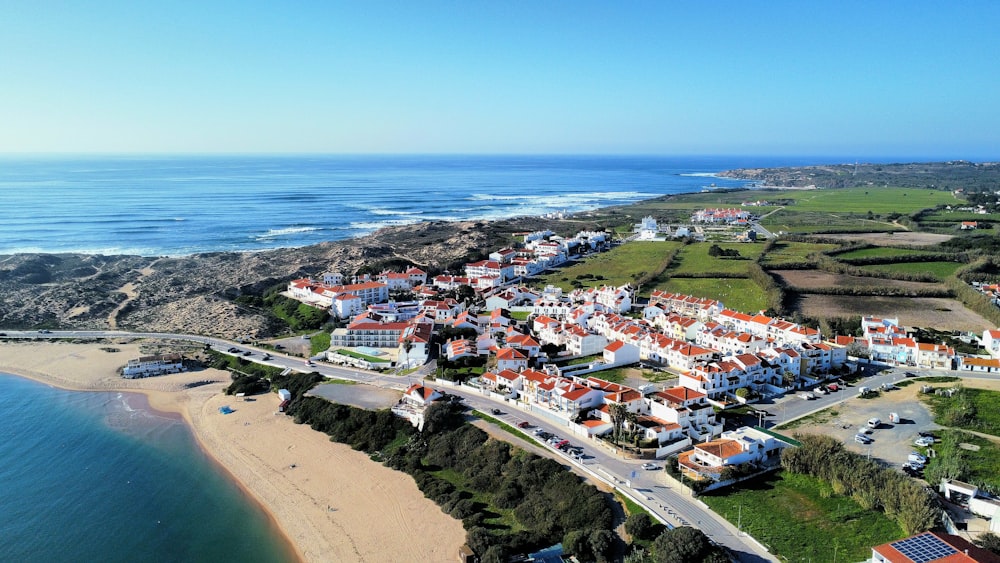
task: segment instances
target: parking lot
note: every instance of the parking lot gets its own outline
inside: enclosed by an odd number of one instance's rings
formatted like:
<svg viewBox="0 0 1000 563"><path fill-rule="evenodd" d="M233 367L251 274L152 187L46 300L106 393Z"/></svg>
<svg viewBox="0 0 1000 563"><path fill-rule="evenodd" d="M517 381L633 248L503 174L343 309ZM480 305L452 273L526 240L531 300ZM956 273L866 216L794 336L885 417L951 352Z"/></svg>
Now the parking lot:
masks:
<svg viewBox="0 0 1000 563"><path fill-rule="evenodd" d="M877 398L863 399L856 396L817 415L811 417L810 421L799 425L789 432L825 434L843 441L848 449L888 463L900 468L911 452L924 450L914 445L920 431L929 431L939 428L933 421L931 411L916 397L922 384L916 383L909 386L889 391L882 391ZM855 439L857 433L865 433L872 441L867 444L858 443ZM868 421L874 418L880 419L880 423L874 428L869 428ZM900 422L890 422L890 413L898 413ZM852 387L847 391L857 393L857 387Z"/></svg>

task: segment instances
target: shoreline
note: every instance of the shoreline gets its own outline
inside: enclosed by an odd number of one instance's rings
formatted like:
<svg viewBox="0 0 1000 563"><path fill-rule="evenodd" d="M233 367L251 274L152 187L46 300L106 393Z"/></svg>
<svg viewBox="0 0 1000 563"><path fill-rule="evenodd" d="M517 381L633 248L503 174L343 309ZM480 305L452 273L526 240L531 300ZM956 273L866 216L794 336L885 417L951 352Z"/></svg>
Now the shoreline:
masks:
<svg viewBox="0 0 1000 563"><path fill-rule="evenodd" d="M338 560L379 561L388 559L400 561L451 560L466 539L461 522L453 519L420 492L411 477L373 462L347 445L330 442L326 435L283 416L274 416L279 399L272 394L260 395L245 403L221 393L229 378L228 372L209 369L135 380L121 379L114 370L139 353L139 343L4 343L0 344L0 368L2 372L66 390L79 392L116 391L143 395L151 410L179 416L192 433L200 450L261 510L283 539L288 552L301 562ZM230 404L236 409L231 415L218 414L219 405ZM207 380L215 382L191 387L185 386ZM379 534L389 528L392 534Z"/></svg>

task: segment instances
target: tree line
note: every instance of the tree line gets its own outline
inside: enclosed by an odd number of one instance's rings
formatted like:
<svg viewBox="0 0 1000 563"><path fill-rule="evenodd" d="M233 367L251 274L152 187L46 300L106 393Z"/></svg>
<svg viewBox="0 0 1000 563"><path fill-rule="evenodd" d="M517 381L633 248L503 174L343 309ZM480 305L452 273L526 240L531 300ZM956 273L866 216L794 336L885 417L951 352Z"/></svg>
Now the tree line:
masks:
<svg viewBox="0 0 1000 563"><path fill-rule="evenodd" d="M820 435L801 435L795 437L802 443L801 447L784 449L781 459L783 469L795 473L810 475L830 483L834 494L852 497L862 508L880 510L887 516L895 520L908 536L933 528L940 518L941 510L936 497L905 475L858 454L846 450L841 442L830 436Z"/></svg>

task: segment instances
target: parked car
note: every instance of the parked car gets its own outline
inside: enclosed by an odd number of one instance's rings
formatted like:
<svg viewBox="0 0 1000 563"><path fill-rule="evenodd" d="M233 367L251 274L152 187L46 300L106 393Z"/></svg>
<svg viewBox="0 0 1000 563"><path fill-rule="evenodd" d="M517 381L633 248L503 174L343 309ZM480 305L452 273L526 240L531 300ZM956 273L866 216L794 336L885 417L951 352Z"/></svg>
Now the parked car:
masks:
<svg viewBox="0 0 1000 563"><path fill-rule="evenodd" d="M926 431L921 431L917 434L921 437L930 438L936 440L936 436L932 432Z"/></svg>
<svg viewBox="0 0 1000 563"><path fill-rule="evenodd" d="M533 433L535 436L539 436L544 433L544 432L545 431L540 428L536 428L533 432Z"/></svg>
<svg viewBox="0 0 1000 563"><path fill-rule="evenodd" d="M657 464L653 463L644 463L643 465L642 463L642 468L646 470L657 470L661 468L662 467Z"/></svg>
<svg viewBox="0 0 1000 563"><path fill-rule="evenodd" d="M907 371L903 373L905 377L914 377L917 375L911 372Z"/></svg>
<svg viewBox="0 0 1000 563"><path fill-rule="evenodd" d="M839 388L838 384L834 383L833 383L826 386L829 391L834 392L838 391L840 389Z"/></svg>
<svg viewBox="0 0 1000 563"><path fill-rule="evenodd" d="M863 433L855 434L854 440L858 443L867 445L873 442L873 439Z"/></svg>
<svg viewBox="0 0 1000 563"><path fill-rule="evenodd" d="M248 351L243 352L243 354L242 355L246 357L251 356L253 352L248 350Z"/></svg>
<svg viewBox="0 0 1000 563"><path fill-rule="evenodd" d="M37 331L39 332L37 333L44 334L50 334L52 330L42 329Z"/></svg>
<svg viewBox="0 0 1000 563"><path fill-rule="evenodd" d="M923 471L923 466L918 464L904 463L902 469L906 474L912 477L922 477Z"/></svg>
<svg viewBox="0 0 1000 563"><path fill-rule="evenodd" d="M518 427L524 429L528 428L532 425L527 421L523 421L517 424Z"/></svg>
<svg viewBox="0 0 1000 563"><path fill-rule="evenodd" d="M870 428L877 428L881 424L881 420L879 418L875 417L876 418L872 418L867 421L867 426Z"/></svg>
<svg viewBox="0 0 1000 563"><path fill-rule="evenodd" d="M911 452L907 458L910 463L914 463L922 465L925 465L927 461L926 457L916 452Z"/></svg>
<svg viewBox="0 0 1000 563"><path fill-rule="evenodd" d="M805 400L811 400L815 398L813 394L809 392L803 392L798 394L799 397Z"/></svg>
<svg viewBox="0 0 1000 563"><path fill-rule="evenodd" d="M828 392L823 386L819 386L813 391L821 395L826 395Z"/></svg>
<svg viewBox="0 0 1000 563"><path fill-rule="evenodd" d="M569 445L569 440L560 440L554 444L554 448L561 449Z"/></svg>
<svg viewBox="0 0 1000 563"><path fill-rule="evenodd" d="M501 413L500 409L496 408L491 409L491 411L492 415L497 415L501 414Z"/></svg>
<svg viewBox="0 0 1000 563"><path fill-rule="evenodd" d="M230 347L227 351L230 353L238 353L239 351L239 349L235 347Z"/></svg>
<svg viewBox="0 0 1000 563"><path fill-rule="evenodd" d="M921 447L928 447L934 444L934 438L924 437L918 437L914 442L915 445Z"/></svg>

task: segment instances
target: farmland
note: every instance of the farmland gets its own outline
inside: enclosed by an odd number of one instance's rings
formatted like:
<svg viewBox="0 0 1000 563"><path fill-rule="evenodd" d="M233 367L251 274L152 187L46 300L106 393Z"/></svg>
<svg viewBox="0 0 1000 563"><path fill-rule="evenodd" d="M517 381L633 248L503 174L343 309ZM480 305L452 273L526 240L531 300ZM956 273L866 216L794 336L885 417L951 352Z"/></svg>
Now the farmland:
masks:
<svg viewBox="0 0 1000 563"><path fill-rule="evenodd" d="M816 270L774 270L770 272L778 277L789 286L799 288L807 292L811 289L834 287L887 287L903 289L922 290L941 288L940 284L874 278L837 274Z"/></svg>
<svg viewBox="0 0 1000 563"><path fill-rule="evenodd" d="M766 266L776 264L806 261L809 255L815 252L822 252L836 248L838 246L833 244L811 243L784 241L778 241L773 246L766 254L761 263Z"/></svg>
<svg viewBox="0 0 1000 563"><path fill-rule="evenodd" d="M830 295L801 295L798 300L797 310L804 316L813 317L849 317L861 314L882 317L898 317L902 325L910 326L934 327L942 330L957 331L973 331L979 333L994 326L987 320L964 307L961 303L953 299L941 298L924 298Z"/></svg>
<svg viewBox="0 0 1000 563"><path fill-rule="evenodd" d="M923 255L929 252L917 249L899 248L895 248L879 246L859 249L837 254L836 256L837 260L844 259L873 258L880 258L900 256Z"/></svg>
<svg viewBox="0 0 1000 563"><path fill-rule="evenodd" d="M746 270L747 260L755 258L760 254L763 248L763 244L722 244L716 245L724 250L735 251L739 253L739 258L717 257L710 256L708 252L712 245L708 243L696 243L683 247L677 257L678 265L670 268L667 273L672 276L701 275L712 273L735 274L744 274Z"/></svg>
<svg viewBox="0 0 1000 563"><path fill-rule="evenodd" d="M936 276L939 280L951 275L959 268L964 265L957 262L949 262L935 261L933 262L912 262L889 264L885 264L866 266L862 266L862 270L867 270L884 272L907 273L927 273Z"/></svg>

